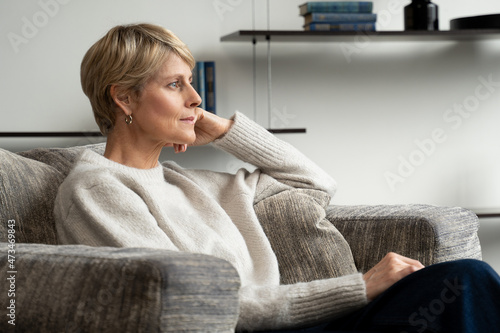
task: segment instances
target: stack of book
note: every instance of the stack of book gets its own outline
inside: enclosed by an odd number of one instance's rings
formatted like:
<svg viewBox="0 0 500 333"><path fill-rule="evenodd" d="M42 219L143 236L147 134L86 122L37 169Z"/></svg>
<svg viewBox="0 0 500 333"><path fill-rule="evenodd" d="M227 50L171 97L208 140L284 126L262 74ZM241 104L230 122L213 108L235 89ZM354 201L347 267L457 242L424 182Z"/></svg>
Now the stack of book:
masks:
<svg viewBox="0 0 500 333"><path fill-rule="evenodd" d="M198 93L202 100L202 102L199 107L209 112L216 113L216 106L215 63L214 61L197 61L195 67L193 70L193 75L192 84L194 88Z"/></svg>
<svg viewBox="0 0 500 333"><path fill-rule="evenodd" d="M377 15L373 13L373 2L369 1L323 1L319 2L308 2L299 6L301 16L303 16L305 21L304 28L307 31L375 31L375 26Z"/></svg>

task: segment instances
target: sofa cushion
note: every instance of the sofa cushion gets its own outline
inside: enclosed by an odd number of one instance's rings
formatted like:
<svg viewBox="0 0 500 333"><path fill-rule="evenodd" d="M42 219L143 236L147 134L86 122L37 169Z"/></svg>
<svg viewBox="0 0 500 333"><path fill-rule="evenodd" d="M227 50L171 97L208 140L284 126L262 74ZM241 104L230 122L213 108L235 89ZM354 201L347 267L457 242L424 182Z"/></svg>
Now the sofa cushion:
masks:
<svg viewBox="0 0 500 333"><path fill-rule="evenodd" d="M75 159L83 149L89 148L98 151L102 151L103 147L98 145L70 148L45 149L41 148L19 153L13 153L0 148L0 208L0 217L2 221L15 220L15 229L16 243L34 243L57 244L57 239L53 211L54 202L59 186L70 171ZM0 227L0 241L5 242L7 238L7 223L2 223Z"/></svg>
<svg viewBox="0 0 500 333"><path fill-rule="evenodd" d="M81 153L83 149L90 149L102 154L104 152L105 144L100 142L99 144L95 144L65 148L39 148L17 153L19 155L32 160L38 161L51 166L58 171L65 177L66 177L71 170L75 161Z"/></svg>
<svg viewBox="0 0 500 333"><path fill-rule="evenodd" d="M63 179L60 172L49 166L40 162L28 159L13 153L0 149L0 204L2 208L0 215L2 221L15 220L15 230L16 242L37 242L51 244L57 244L55 229L52 216L53 202L59 185ZM0 231L0 241L6 242L7 225L3 222Z"/></svg>
<svg viewBox="0 0 500 333"><path fill-rule="evenodd" d="M318 190L298 189L293 189L281 192L259 202L254 206L256 213L278 259L282 284L290 284L347 275L357 273L350 247L344 238L331 222L327 220L325 210L329 203L331 197L326 193Z"/></svg>

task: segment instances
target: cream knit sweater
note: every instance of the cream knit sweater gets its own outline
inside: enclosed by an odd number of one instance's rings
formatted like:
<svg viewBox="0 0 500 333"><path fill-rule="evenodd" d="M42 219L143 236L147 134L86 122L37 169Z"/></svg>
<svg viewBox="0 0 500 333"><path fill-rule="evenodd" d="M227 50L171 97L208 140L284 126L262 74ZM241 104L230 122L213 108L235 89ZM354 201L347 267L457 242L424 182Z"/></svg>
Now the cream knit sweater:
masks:
<svg viewBox="0 0 500 333"><path fill-rule="evenodd" d="M199 170L187 170L172 162L167 162L147 170L136 169L113 162L90 150L85 151L59 189L54 211L60 244L84 244L93 246L146 247L209 254L229 261L239 273L242 286L240 290L240 315L237 328L247 330L287 328L332 319L361 307L367 303L365 285L361 274L291 285L281 285L277 260L254 212L253 205L264 198L291 187L319 189L334 194L336 183L323 171L290 145L280 140L242 114L235 113L234 123L229 132L212 144L259 168L252 173L241 169L235 174L230 174Z"/></svg>

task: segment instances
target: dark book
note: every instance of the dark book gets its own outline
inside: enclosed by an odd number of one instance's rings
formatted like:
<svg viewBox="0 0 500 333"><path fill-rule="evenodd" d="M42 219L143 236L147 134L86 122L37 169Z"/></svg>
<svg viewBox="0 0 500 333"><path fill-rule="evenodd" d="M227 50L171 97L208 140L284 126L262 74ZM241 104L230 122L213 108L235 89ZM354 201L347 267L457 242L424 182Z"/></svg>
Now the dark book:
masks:
<svg viewBox="0 0 500 333"><path fill-rule="evenodd" d="M202 100L201 105L200 103L199 108L206 109L206 89L205 68L205 62L201 61L197 61L196 64L194 71L196 74L196 83L192 85L195 86L197 91L200 96Z"/></svg>
<svg viewBox="0 0 500 333"><path fill-rule="evenodd" d="M300 15L304 16L309 13L372 13L373 9L373 2L369 1L323 1L319 2L315 1L316 2L308 2L303 4L299 6L300 11Z"/></svg>
<svg viewBox="0 0 500 333"><path fill-rule="evenodd" d="M216 94L215 65L215 61L206 61L205 64L205 86L206 106L205 110L211 112L215 114L216 112Z"/></svg>
<svg viewBox="0 0 500 333"><path fill-rule="evenodd" d="M374 22L370 23L364 22L353 22L351 23L341 23L337 24L321 23L312 23L303 27L307 31L374 31L376 30Z"/></svg>
<svg viewBox="0 0 500 333"><path fill-rule="evenodd" d="M377 15L372 13L310 13L304 16L305 24L316 23L336 23L359 22L375 22L377 18Z"/></svg>

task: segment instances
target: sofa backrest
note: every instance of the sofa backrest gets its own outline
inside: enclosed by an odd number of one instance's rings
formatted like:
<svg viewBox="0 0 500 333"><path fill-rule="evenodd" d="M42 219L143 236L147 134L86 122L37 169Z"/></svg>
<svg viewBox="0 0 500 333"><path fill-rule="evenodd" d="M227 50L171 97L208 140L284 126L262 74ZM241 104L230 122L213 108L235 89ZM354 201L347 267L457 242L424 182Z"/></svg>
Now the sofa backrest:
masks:
<svg viewBox="0 0 500 333"><path fill-rule="evenodd" d="M6 242L8 238L8 229L14 225L16 243L32 243L57 244L57 237L53 213L53 207L58 188L70 171L75 160L83 149L92 149L99 152L103 152L104 144L92 145L68 148L39 148L19 153L15 153L0 149L0 218L2 222L0 226L0 242Z"/></svg>

